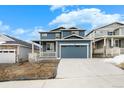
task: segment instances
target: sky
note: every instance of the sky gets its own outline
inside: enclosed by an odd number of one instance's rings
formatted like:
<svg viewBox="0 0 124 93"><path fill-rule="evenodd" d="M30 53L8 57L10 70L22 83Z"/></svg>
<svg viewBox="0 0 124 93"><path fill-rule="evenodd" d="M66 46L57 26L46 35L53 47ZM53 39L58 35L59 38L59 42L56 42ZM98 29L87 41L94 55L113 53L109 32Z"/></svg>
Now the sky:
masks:
<svg viewBox="0 0 124 93"><path fill-rule="evenodd" d="M32 5L1 5L0 8L0 33L5 34L16 37L17 38L28 41L33 40L38 40L40 37L38 32L42 32L51 30L61 26L67 27L73 27L73 26L81 28L86 30L86 33L90 32L91 30L104 25L114 22L124 22L124 6L118 5L75 5Z"/></svg>

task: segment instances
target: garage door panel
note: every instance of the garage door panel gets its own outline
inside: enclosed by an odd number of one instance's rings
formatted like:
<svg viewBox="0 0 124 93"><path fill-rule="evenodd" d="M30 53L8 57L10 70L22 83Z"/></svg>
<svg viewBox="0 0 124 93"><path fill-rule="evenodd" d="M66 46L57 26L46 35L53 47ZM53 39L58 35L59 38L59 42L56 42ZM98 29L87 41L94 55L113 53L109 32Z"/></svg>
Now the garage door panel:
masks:
<svg viewBox="0 0 124 93"><path fill-rule="evenodd" d="M16 58L15 51L0 51L0 63L15 63Z"/></svg>
<svg viewBox="0 0 124 93"><path fill-rule="evenodd" d="M65 46L61 46L61 58L87 58L87 46L85 45L65 45L67 46L63 45Z"/></svg>

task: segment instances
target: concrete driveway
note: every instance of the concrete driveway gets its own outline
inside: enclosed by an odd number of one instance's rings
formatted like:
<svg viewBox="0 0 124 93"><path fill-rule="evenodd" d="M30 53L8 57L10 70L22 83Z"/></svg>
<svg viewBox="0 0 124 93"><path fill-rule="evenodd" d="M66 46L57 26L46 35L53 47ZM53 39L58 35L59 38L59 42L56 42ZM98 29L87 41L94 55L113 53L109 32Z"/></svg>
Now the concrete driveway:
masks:
<svg viewBox="0 0 124 93"><path fill-rule="evenodd" d="M124 71L120 69L112 64L104 61L106 60L104 59L62 59L58 67L58 72L56 79L42 80L36 80L22 81L18 81L2 82L0 83L0 87L27 87L25 88L32 87L43 87L47 88L51 87L56 88L56 87L63 88L61 87L67 88L72 87L70 88L75 88L94 87L107 87L105 88L114 87L124 87Z"/></svg>
<svg viewBox="0 0 124 93"><path fill-rule="evenodd" d="M110 63L106 62L105 63L105 59L62 59L58 67L58 73L56 78L60 78L64 79L71 78L78 78L87 77L106 76L119 75L123 75L124 73L124 71Z"/></svg>

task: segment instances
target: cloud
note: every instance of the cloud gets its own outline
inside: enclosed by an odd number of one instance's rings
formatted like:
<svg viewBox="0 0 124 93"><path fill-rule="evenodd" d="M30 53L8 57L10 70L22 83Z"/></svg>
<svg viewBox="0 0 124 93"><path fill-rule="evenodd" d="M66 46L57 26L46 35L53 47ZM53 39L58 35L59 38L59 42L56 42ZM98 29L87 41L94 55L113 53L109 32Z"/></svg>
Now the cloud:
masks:
<svg viewBox="0 0 124 93"><path fill-rule="evenodd" d="M46 32L43 28L42 26L35 26L33 29L33 30L30 35L30 36L38 38L37 37L39 36L39 32Z"/></svg>
<svg viewBox="0 0 124 93"><path fill-rule="evenodd" d="M1 22L0 20L0 33L3 33L9 30L10 28L10 26L8 25L3 24L2 20Z"/></svg>
<svg viewBox="0 0 124 93"><path fill-rule="evenodd" d="M26 31L26 30L22 28L18 28L16 29L12 32L16 35L21 35L25 33Z"/></svg>
<svg viewBox="0 0 124 93"><path fill-rule="evenodd" d="M88 8L84 9L80 9L71 11L67 13L63 13L58 16L53 20L49 23L49 25L53 25L64 26L68 26L66 27L71 26L79 26L85 24L90 24L91 26L91 28L93 28L107 24L113 22L122 20L122 16L119 14L108 14L104 11L99 10L101 9L93 8Z"/></svg>
<svg viewBox="0 0 124 93"><path fill-rule="evenodd" d="M39 32L45 32L45 31L42 26L35 26L35 27L27 29L22 28L18 28L14 30L13 30L11 35L17 38L27 41L35 40L39 40L40 39L40 35Z"/></svg>
<svg viewBox="0 0 124 93"><path fill-rule="evenodd" d="M26 28L20 28L22 27L18 28L14 28L9 25L3 24L3 21L0 21L0 34L4 34L12 36L20 39L28 41L33 40L34 40L38 39L39 41L40 37L39 34L40 36L39 32L44 32L45 31L42 26L37 26L30 28L24 29Z"/></svg>
<svg viewBox="0 0 124 93"><path fill-rule="evenodd" d="M64 5L52 5L50 8L51 11L56 11L54 10L62 9L62 11L65 11L65 7L67 6Z"/></svg>

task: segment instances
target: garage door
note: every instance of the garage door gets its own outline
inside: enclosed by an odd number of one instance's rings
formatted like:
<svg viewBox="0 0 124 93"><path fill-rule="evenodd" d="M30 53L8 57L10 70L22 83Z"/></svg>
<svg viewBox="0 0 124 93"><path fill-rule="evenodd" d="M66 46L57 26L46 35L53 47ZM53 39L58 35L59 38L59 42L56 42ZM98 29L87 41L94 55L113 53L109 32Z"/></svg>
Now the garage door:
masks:
<svg viewBox="0 0 124 93"><path fill-rule="evenodd" d="M16 61L16 59L15 50L0 50L0 63L15 63Z"/></svg>
<svg viewBox="0 0 124 93"><path fill-rule="evenodd" d="M62 45L61 48L61 58L87 58L87 46L85 45Z"/></svg>

